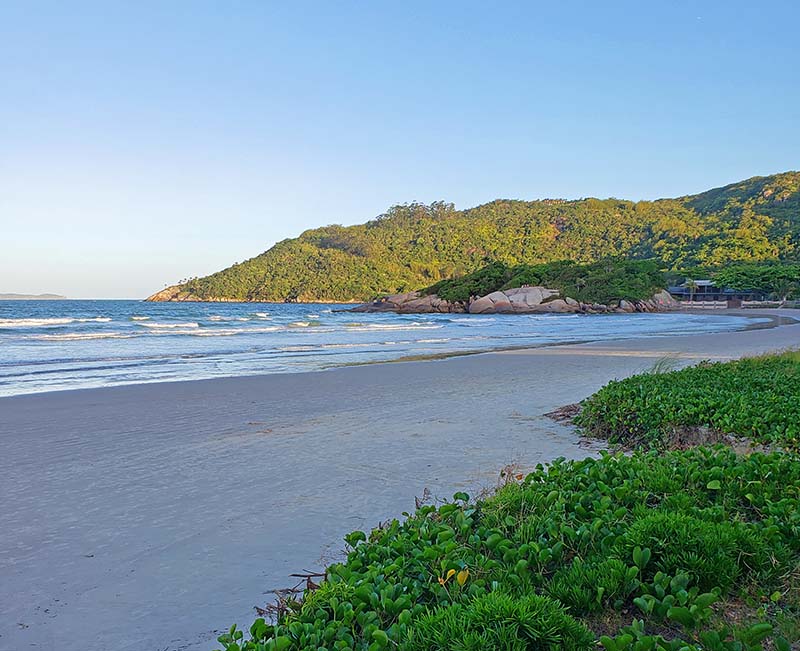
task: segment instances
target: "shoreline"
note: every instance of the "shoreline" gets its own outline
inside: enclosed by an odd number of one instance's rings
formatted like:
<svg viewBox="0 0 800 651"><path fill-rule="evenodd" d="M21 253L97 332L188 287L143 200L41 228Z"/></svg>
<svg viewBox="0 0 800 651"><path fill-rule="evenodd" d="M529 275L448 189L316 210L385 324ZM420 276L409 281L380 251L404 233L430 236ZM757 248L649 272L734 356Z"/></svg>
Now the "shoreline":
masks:
<svg viewBox="0 0 800 651"><path fill-rule="evenodd" d="M317 369L280 371L269 373L251 373L247 374L165 380L142 381L86 387L49 389L44 391L34 391L0 396L0 407L4 400L30 396L90 391L148 385L167 385L189 382L205 382L237 378L256 378L274 376L327 372L342 368L347 368L412 362L439 361L454 358L495 354L530 349L535 350L552 347L631 340L637 337L628 338L586 339L575 341L544 343L533 346L526 344L504 346L488 349L462 350L445 351L440 353L405 355L392 359L345 362ZM732 332L773 328L794 323L800 323L800 314L787 314L788 310L776 309L769 310L737 309L705 310L676 310L662 314L689 314L695 316L721 316L742 317L750 319L770 319L767 323L752 322L740 329L727 331ZM604 314L578 315L587 318L612 318L626 315L615 313ZM686 334L658 335L661 336L682 336L689 337L698 335L690 333Z"/></svg>
<svg viewBox="0 0 800 651"><path fill-rule="evenodd" d="M580 341L547 343L536 346L525 345L502 347L489 350L460 351L446 352L438 354L406 356L391 360L356 362L349 363L323 370L330 370L334 368L353 367L381 364L388 364L405 362L434 361L476 355L507 353L515 351L534 350L553 347L579 345L606 342L618 342L638 339L637 337L600 340L589 339ZM727 332L741 332L753 330L762 330L800 323L800 315L796 317L761 313L757 314L742 314L738 313L731 313L730 316L741 316L754 319L759 318L769 318L770 322L764 323L753 322L738 330L732 330ZM682 313L704 316L708 313L698 310L690 311L685 309ZM620 316L617 314L596 314L584 316L591 317L610 317ZM695 333L685 335L667 335L688 337L697 336Z"/></svg>
<svg viewBox="0 0 800 651"><path fill-rule="evenodd" d="M770 319L770 323L766 324L761 324L753 323L745 329L760 329L777 327L783 325L790 325L794 323L800 323L800 312L793 309L783 308L762 309L748 308L728 308L717 310L692 309L687 309L677 310L674 312L700 316L707 315L712 316L716 315L729 316L739 316L749 318L766 318Z"/></svg>
<svg viewBox="0 0 800 651"><path fill-rule="evenodd" d="M705 359L727 359L800 346L800 323L790 325L719 333L617 340L543 347L449 358L434 364L414 361L329 369L327 373L311 372L154 383L20 395L0 399L4 425L0 433L4 454L0 459L0 530L13 533L0 540L0 586L15 599L0 599L0 649L57 647L63 651L139 650L210 651L218 632L235 622L247 627L255 617L253 607L270 601L269 591L291 585L290 573L327 565L343 547L342 536L355 529L369 529L414 507L414 498L428 491L443 498L463 490L471 494L494 485L500 469L512 462L524 470L559 457L584 458L603 448L580 439L572 429L543 415L592 394L609 380L647 370L659 359L670 356L681 366Z"/></svg>

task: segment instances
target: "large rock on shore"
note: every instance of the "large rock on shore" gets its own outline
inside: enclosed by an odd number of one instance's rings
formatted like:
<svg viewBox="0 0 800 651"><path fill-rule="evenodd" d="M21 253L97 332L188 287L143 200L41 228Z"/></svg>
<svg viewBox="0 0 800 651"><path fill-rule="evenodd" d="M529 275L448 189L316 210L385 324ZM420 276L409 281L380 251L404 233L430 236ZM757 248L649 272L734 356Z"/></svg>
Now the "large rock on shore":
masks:
<svg viewBox="0 0 800 651"><path fill-rule="evenodd" d="M667 290L662 290L655 294L650 301L656 309L667 310L676 309L680 307L680 303L675 299L672 296Z"/></svg>
<svg viewBox="0 0 800 651"><path fill-rule="evenodd" d="M476 299L469 304L468 311L473 314L498 313L529 313L533 312L570 311L572 307L559 299L553 300L547 300L560 295L557 290L537 286L516 288L503 291L497 291ZM577 301L574 306L579 310Z"/></svg>
<svg viewBox="0 0 800 651"><path fill-rule="evenodd" d="M492 313L503 312L508 312L512 311L512 304L506 295L502 291L497 291L475 300L470 303L468 311L474 314Z"/></svg>

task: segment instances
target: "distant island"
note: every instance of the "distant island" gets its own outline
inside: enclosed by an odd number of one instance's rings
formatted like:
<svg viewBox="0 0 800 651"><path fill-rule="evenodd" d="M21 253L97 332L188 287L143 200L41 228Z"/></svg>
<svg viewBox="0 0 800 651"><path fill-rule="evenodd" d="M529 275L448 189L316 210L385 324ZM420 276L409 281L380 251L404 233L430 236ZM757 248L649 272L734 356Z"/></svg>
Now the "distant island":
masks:
<svg viewBox="0 0 800 651"><path fill-rule="evenodd" d="M800 254L800 172L787 172L763 177L757 177L698 194L676 198L636 202L618 199L547 199L534 201L498 200L466 210L456 210L453 204L442 202L393 206L383 215L364 224L345 227L337 225L308 230L296 238L284 240L258 256L208 276L191 279L153 294L148 301L365 302L380 296L397 295L420 290L444 280L463 277L495 262L511 267L567 261L588 265L606 259L653 260L662 271L682 271L693 277L707 277L709 271L735 263L797 261Z"/></svg>
<svg viewBox="0 0 800 651"><path fill-rule="evenodd" d="M64 300L68 298L61 295L47 293L41 294L30 294L8 293L0 293L0 300Z"/></svg>

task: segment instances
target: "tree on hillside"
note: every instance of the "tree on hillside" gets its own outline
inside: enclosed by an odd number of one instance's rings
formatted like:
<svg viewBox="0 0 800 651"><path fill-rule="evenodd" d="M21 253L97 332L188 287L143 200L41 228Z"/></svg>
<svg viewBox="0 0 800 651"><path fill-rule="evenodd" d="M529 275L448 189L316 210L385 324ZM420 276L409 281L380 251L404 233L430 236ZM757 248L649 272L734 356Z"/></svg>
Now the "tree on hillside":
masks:
<svg viewBox="0 0 800 651"><path fill-rule="evenodd" d="M741 264L727 266L714 274L715 282L719 285L742 291L753 290L769 294L784 302L791 296L797 293L800 286L800 264Z"/></svg>

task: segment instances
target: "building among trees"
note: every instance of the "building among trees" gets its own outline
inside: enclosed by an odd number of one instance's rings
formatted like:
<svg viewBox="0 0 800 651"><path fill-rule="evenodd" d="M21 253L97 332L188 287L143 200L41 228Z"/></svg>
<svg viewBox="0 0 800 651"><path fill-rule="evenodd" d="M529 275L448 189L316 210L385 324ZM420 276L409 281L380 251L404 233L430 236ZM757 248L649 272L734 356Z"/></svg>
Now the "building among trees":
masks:
<svg viewBox="0 0 800 651"><path fill-rule="evenodd" d="M743 290L717 286L714 281L709 279L695 280L687 278L681 285L668 287L669 293L678 300L687 302L710 301L718 302L723 301L735 303L743 301L766 300L766 294L762 291L754 289L747 289Z"/></svg>

